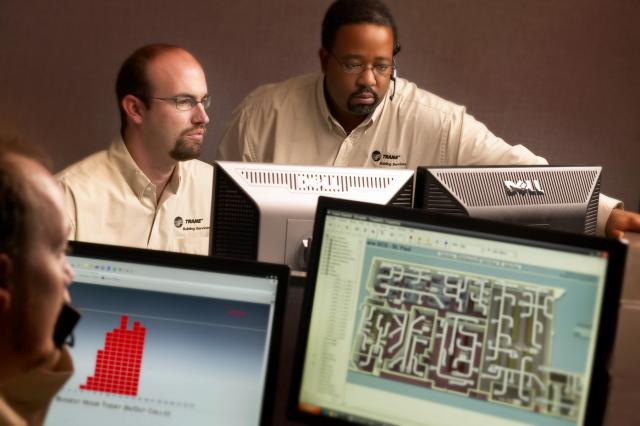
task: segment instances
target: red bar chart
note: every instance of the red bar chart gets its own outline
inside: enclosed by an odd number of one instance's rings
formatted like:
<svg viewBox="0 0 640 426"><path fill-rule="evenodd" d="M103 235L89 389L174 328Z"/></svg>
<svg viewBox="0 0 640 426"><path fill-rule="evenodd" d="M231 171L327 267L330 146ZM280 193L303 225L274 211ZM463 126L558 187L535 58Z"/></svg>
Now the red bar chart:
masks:
<svg viewBox="0 0 640 426"><path fill-rule="evenodd" d="M132 330L128 330L128 316L123 315L120 319L120 327L106 333L104 348L97 350L94 374L86 378L86 383L80 385L80 389L85 390L104 392L130 396L137 396L143 355L146 330L138 321L134 322Z"/></svg>

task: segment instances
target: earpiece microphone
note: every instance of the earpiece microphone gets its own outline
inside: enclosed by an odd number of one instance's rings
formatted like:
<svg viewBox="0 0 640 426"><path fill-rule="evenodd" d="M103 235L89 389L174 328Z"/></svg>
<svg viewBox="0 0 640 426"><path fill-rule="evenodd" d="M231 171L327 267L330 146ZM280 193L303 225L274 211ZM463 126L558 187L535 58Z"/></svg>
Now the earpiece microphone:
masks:
<svg viewBox="0 0 640 426"><path fill-rule="evenodd" d="M390 101L393 101L394 95L395 95L396 87L397 69L394 62L394 66L392 74L390 78L390 79L393 83L393 90L391 95L390 96Z"/></svg>

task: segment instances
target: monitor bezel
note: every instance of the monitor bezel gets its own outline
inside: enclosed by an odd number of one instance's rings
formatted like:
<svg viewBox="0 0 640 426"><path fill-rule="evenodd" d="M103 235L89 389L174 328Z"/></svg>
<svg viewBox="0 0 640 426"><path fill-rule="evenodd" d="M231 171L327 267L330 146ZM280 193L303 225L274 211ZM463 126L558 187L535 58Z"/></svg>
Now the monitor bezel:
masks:
<svg viewBox="0 0 640 426"><path fill-rule="evenodd" d="M365 200L378 203L394 203L402 195L408 197L402 204L408 208L413 206L415 171L408 169L339 167L304 164L299 165L229 161L214 161L213 190L211 213L211 233L208 251L210 255L288 264L292 270L303 273L306 269L300 247L302 240L311 236L318 196L329 196L339 198ZM324 182L317 187L311 185L306 189L286 187L289 181L262 178L252 182L243 173L260 173L293 176L331 176L336 178L360 180L393 178L394 182L385 188L372 185L365 190L356 185L343 192L324 187ZM227 198L230 193L242 198L243 207L239 209L236 199L230 206ZM238 214L238 210L246 211L252 210L251 214ZM233 189L222 183L227 180L231 182ZM296 225L290 222L307 222L303 225ZM410 189L410 195L406 191L407 185Z"/></svg>
<svg viewBox="0 0 640 426"><path fill-rule="evenodd" d="M328 210L337 210L349 213L383 217L390 220L423 223L430 226L439 226L473 232L495 234L497 240L516 238L526 239L544 245L558 245L590 250L607 251L609 259L605 279L605 283L590 384L586 403L585 424L601 424L604 418L610 377L608 368L615 338L619 301L622 289L622 280L627 246L619 240L610 239L554 230L538 229L506 223L467 217L430 213L420 210L399 208L325 197L320 197L318 201L307 281L303 300L287 410L287 414L290 419L303 422L310 425L351 425L355 424L333 417L312 415L300 410L298 406L298 399L301 387L305 355L317 278L321 242Z"/></svg>
<svg viewBox="0 0 640 426"><path fill-rule="evenodd" d="M73 241L69 241L68 255L104 260L126 262L155 266L181 268L201 271L234 274L256 277L276 277L278 281L275 296L273 321L271 331L271 339L268 360L266 367L261 411L259 419L261 425L271 424L274 413L278 367L284 320L288 282L290 271L286 265L197 255L119 246Z"/></svg>
<svg viewBox="0 0 640 426"><path fill-rule="evenodd" d="M446 191L457 211L447 211L446 213L522 225L533 226L544 229L567 231L566 224L560 218L570 218L569 223L573 228L571 232L592 235L596 234L597 212L597 202L601 192L602 166L574 164L504 165L488 165L437 166L421 165L416 168L415 174L413 207L434 212L431 205L427 204L425 197L429 180L433 180ZM563 201L562 198L541 203L494 204L492 200L485 199L479 204L468 204L459 190L442 181L437 172L442 171L453 173L460 179L475 173L527 173L534 174L540 171L552 173L565 172L596 172L597 176L592 182L587 199L583 202L575 202ZM473 192L479 195L483 192L483 187ZM540 216L541 212L545 212L544 216ZM517 195L515 199L522 199ZM541 195L546 199L546 194ZM535 222L530 222L535 217Z"/></svg>

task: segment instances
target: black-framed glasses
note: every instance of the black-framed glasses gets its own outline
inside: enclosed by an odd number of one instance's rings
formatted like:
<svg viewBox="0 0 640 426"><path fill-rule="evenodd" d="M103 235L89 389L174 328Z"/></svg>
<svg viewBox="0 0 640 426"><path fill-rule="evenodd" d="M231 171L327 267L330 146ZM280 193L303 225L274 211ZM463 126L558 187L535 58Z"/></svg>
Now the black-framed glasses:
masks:
<svg viewBox="0 0 640 426"><path fill-rule="evenodd" d="M170 101L174 103L177 110L182 111L187 111L191 110L197 106L198 104L202 104L204 109L208 109L211 104L211 98L208 94L200 100L195 99L194 97L188 96L162 97L152 97L149 99L155 100Z"/></svg>
<svg viewBox="0 0 640 426"><path fill-rule="evenodd" d="M352 63L351 60L345 61L341 60L333 51L328 51L336 60L340 64L343 71L348 74L360 74L366 70L371 68L375 75L381 77L390 77L392 74L395 67L395 61L391 64L381 63L373 64L370 66L364 63L354 60Z"/></svg>

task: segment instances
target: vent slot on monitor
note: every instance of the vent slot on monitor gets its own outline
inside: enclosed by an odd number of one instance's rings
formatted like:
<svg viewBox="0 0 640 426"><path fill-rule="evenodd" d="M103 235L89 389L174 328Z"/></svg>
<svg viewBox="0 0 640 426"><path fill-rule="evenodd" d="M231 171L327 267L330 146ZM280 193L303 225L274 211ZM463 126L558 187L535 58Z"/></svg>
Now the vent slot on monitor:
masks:
<svg viewBox="0 0 640 426"><path fill-rule="evenodd" d="M424 209L429 212L434 213L461 215L467 215L466 211L454 197L440 184L430 176L428 175L426 185L423 186L424 190L421 199L421 205L416 205L416 207Z"/></svg>
<svg viewBox="0 0 640 426"><path fill-rule="evenodd" d="M250 184L258 186L272 186L284 187L293 192L334 193L346 193L357 190L382 190L387 188L394 184L398 178L393 176L361 176L340 174L322 173L310 173L290 171L270 171L243 169L238 171Z"/></svg>
<svg viewBox="0 0 640 426"><path fill-rule="evenodd" d="M598 207L601 182L598 178L593 193L587 207L587 211L585 217L585 234L592 235L596 235L597 219Z"/></svg>
<svg viewBox="0 0 640 426"><path fill-rule="evenodd" d="M243 259L257 260L258 248L258 237L260 213L254 202L227 174L222 168L216 166L215 171L214 205L211 224L212 228L211 236L212 240L210 254L216 256Z"/></svg>
<svg viewBox="0 0 640 426"><path fill-rule="evenodd" d="M409 179L397 193L393 197L388 204L393 206L411 208L413 203L413 179Z"/></svg>

